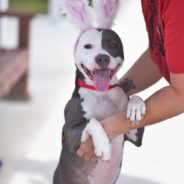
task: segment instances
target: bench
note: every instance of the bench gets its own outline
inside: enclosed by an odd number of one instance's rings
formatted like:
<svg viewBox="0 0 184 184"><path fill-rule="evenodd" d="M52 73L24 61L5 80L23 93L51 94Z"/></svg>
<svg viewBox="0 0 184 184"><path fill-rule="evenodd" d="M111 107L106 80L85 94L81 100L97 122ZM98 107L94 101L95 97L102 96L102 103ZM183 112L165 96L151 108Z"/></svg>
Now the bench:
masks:
<svg viewBox="0 0 184 184"><path fill-rule="evenodd" d="M29 33L30 22L34 15L33 13L27 13L11 11L6 11L4 12L0 12L0 18L3 17L17 17L19 20L19 39L18 46L16 49L12 50L8 50L0 49L0 98L4 98L14 100L25 100L29 99L28 88L28 80L29 70L28 55Z"/></svg>

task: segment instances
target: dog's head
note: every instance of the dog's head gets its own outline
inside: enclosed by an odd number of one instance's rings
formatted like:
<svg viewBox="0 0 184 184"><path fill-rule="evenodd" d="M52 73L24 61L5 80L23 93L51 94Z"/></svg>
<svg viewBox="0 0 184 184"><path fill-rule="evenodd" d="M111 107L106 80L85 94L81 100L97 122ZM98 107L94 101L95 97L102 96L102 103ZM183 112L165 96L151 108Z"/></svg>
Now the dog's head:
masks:
<svg viewBox="0 0 184 184"><path fill-rule="evenodd" d="M94 7L93 11L95 11L97 16L97 20L98 28L93 28L93 20L88 6L86 5L85 0L63 0L64 3L63 6L67 12L73 23L75 23L80 28L81 32L80 36L77 40L74 51L75 59L78 70L85 80L86 83L95 85L96 89L100 91L106 91L110 85L113 81L115 75L121 66L124 60L123 47L120 37L111 29L112 21L114 17L119 4L119 0L104 0L94 1Z"/></svg>
<svg viewBox="0 0 184 184"><path fill-rule="evenodd" d="M95 85L96 89L100 91L104 91L108 89L109 85L113 82L113 78L121 66L123 62L124 57L123 52L123 48L121 40L117 34L114 31L106 29L90 29L86 31L80 36L80 37L76 46L75 55L76 61L76 65L79 70L83 75L88 83L92 83Z"/></svg>

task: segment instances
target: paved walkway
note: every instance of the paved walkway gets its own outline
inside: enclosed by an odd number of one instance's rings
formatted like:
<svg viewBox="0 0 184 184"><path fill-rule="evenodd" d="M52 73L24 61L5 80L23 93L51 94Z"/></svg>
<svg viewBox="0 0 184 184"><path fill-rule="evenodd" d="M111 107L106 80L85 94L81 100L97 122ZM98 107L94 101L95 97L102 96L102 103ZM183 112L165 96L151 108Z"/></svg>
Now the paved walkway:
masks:
<svg viewBox="0 0 184 184"><path fill-rule="evenodd" d="M0 101L0 156L3 160L3 167L0 173L0 184L50 184L52 180L52 176L60 153L60 134L63 123L63 110L65 105L71 94L74 87L74 77L75 73L74 62L72 52L72 47L78 32L68 23L63 20L51 23L47 17L38 17L32 22L30 56L30 90L32 98L30 102L14 102ZM180 184L184 183L183 171L184 169L184 150L182 145L184 125L184 117L183 115L158 125L146 128L143 146L138 149L130 144L126 144L122 172L122 174L117 184ZM140 7L139 1L133 1L125 5L117 19L117 24L114 28L121 36L124 43L125 53L125 63L122 69L119 73L121 74L125 73L135 60L147 46L146 33ZM163 80L155 86L140 95L145 98L151 94L157 89L166 84Z"/></svg>

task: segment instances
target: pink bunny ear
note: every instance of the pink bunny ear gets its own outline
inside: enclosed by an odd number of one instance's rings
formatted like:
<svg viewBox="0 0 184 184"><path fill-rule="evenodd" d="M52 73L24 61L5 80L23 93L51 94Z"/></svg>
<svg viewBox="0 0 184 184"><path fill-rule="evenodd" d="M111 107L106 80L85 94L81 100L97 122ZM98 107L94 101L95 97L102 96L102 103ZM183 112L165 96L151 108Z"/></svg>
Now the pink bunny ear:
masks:
<svg viewBox="0 0 184 184"><path fill-rule="evenodd" d="M62 2L61 7L65 13L67 13L68 16L72 22L73 23L82 30L86 29L92 26L92 19L90 13L91 12L86 9L90 7L88 7L84 0L62 0Z"/></svg>
<svg viewBox="0 0 184 184"><path fill-rule="evenodd" d="M117 12L117 10L119 6L119 0L94 0L94 6L96 10L97 18L97 24L102 27L106 28L110 28L112 26L113 20Z"/></svg>

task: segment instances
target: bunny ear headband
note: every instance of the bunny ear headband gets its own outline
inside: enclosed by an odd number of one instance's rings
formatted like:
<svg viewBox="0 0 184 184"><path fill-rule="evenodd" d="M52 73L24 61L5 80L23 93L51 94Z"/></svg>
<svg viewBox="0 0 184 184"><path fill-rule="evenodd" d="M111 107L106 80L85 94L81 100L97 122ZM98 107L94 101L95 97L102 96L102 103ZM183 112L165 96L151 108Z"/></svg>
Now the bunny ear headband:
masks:
<svg viewBox="0 0 184 184"><path fill-rule="evenodd" d="M88 6L86 0L61 0L61 4L62 8L67 14L72 23L77 26L80 30L82 32L83 32L88 29L95 27L94 22L95 24L95 19L93 18L93 14L97 15L96 16L96 21L97 27L106 29L110 29L113 23L113 20L116 14L117 10L119 6L119 0L93 0L94 10Z"/></svg>

